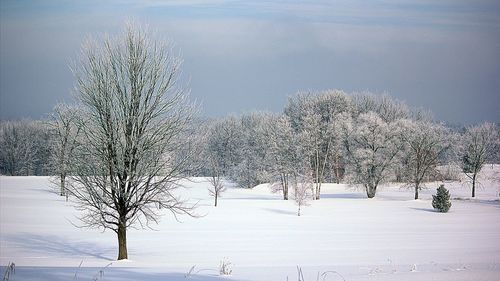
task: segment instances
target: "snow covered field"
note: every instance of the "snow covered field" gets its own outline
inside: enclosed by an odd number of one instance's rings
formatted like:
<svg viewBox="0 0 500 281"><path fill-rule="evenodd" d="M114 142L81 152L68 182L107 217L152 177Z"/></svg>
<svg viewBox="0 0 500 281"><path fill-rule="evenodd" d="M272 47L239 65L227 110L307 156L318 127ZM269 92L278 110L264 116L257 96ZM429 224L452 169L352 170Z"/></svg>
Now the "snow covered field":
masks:
<svg viewBox="0 0 500 281"><path fill-rule="evenodd" d="M328 184L323 185L321 200L310 202L310 206L303 208L301 218L296 215L297 208L293 201L284 201L279 194L272 194L264 184L251 190L229 188L215 209L206 189L207 184L201 177L185 183L184 195L200 203L197 212L201 218L181 217L182 223L178 223L167 211L159 225L153 225L154 230L131 229L128 233L129 260L116 262L117 242L114 232L75 228L78 212L63 198L54 193L47 177L0 177L0 263L3 273L6 265L11 261L16 264L16 271L10 280L76 280L91 280L94 276L106 280L288 280L297 280L297 266L301 267L306 280L316 280L318 272L337 271L327 275L325 280L500 280L500 219L499 182L494 180L500 173L500 165L484 167L482 185L478 190L476 199L470 200L470 188L461 182L445 183L454 198L450 212L445 214L434 212L431 205L431 194L435 193L438 183L427 184L428 189L421 192L421 200L413 200L413 191L395 186L383 186L374 199L367 199L365 193L344 185ZM224 257L231 262L232 276L219 276L218 268ZM185 276L192 266L196 266L191 276ZM104 275L100 276L99 271L103 268Z"/></svg>

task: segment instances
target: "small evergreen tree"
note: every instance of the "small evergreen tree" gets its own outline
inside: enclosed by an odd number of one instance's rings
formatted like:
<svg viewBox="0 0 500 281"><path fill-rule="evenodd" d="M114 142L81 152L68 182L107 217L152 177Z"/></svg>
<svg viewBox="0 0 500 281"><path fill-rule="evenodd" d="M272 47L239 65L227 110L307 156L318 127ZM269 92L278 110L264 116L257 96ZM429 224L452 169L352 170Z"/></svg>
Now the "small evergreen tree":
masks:
<svg viewBox="0 0 500 281"><path fill-rule="evenodd" d="M440 185L437 189L437 195L432 195L433 198L432 203L433 208L439 211L440 212L448 212L451 206L450 196L449 191L443 186L445 185Z"/></svg>

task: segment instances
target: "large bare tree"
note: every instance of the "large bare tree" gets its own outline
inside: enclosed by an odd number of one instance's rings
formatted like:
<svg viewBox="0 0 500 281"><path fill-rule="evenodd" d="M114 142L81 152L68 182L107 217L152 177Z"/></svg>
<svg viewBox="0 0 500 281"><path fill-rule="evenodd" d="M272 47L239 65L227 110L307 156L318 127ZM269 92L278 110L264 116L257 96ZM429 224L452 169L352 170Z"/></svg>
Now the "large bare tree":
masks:
<svg viewBox="0 0 500 281"><path fill-rule="evenodd" d="M152 222L157 223L162 209L170 210L174 215L183 214L193 215L193 206L182 200L175 192L178 181L185 173L191 154L184 151L181 158L177 152L188 147L186 133L187 126L192 118L192 106L187 102L185 90L178 83L181 61L175 56L168 45L150 38L149 34L140 28L128 24L124 34L113 39L104 39L102 44L91 39L83 48L81 60L74 70L77 81L76 87L79 101L82 105L81 142L75 154L77 161L72 161L74 174L70 178L68 191L78 204L78 208L83 211L81 219L85 226L110 229L117 233L119 247L118 260L128 258L127 247L127 230L130 225L138 224L143 227Z"/></svg>

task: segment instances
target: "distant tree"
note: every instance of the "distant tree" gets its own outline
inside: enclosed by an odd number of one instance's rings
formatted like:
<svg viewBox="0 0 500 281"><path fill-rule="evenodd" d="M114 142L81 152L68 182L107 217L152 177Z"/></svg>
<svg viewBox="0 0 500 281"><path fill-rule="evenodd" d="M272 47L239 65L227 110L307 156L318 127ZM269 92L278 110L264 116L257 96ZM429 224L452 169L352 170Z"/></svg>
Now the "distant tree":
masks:
<svg viewBox="0 0 500 281"><path fill-rule="evenodd" d="M78 142L77 138L79 134L81 122L78 122L78 108L64 104L57 104L54 108L49 123L48 121L49 127L53 136L53 140L52 145L53 149L52 160L59 183L60 187L60 196L66 196L66 177L71 171L71 162L74 158L73 152Z"/></svg>
<svg viewBox="0 0 500 281"><path fill-rule="evenodd" d="M50 129L45 119L33 121L33 125L35 128L35 145L36 147L35 165L33 173L35 175L43 176L54 175L54 168L52 164L51 158L53 154L53 148L51 144L53 143L53 136L50 132Z"/></svg>
<svg viewBox="0 0 500 281"><path fill-rule="evenodd" d="M353 94L351 99L353 104L352 111L354 116L358 116L365 113L371 112L375 112L384 122L389 123L402 119L411 117L411 113L408 107L404 103L394 99L386 95L377 95L367 92L363 93L357 93Z"/></svg>
<svg viewBox="0 0 500 281"><path fill-rule="evenodd" d="M45 149L48 145L47 143L48 139L46 135L46 129L41 122L26 120L20 121L4 121L0 123L0 169L4 174L15 176L26 175L26 176L44 173L46 164L45 159L41 156L46 156Z"/></svg>
<svg viewBox="0 0 500 281"><path fill-rule="evenodd" d="M406 149L403 158L405 174L404 180L414 185L415 195L415 201L419 196L419 191L422 187L422 183L427 177L436 172L436 168L439 163L440 156L449 148L451 144L449 140L450 135L443 126L427 121L422 120L418 121L404 119L399 122L402 128L401 135L403 141Z"/></svg>
<svg viewBox="0 0 500 281"><path fill-rule="evenodd" d="M396 122L386 123L376 112L371 112L363 113L353 119L348 116L344 116L345 120L343 128L344 143L348 156L354 183L359 183L363 185L367 194L368 198L374 198L378 185L389 177L390 173L396 164L397 156L403 147L403 143L400 138L400 128Z"/></svg>
<svg viewBox="0 0 500 281"><path fill-rule="evenodd" d="M67 191L74 199L83 213L81 219L85 226L112 229L118 236L118 260L128 259L127 242L127 227L138 224L144 226L152 222L157 223L161 213L158 209L167 209L175 215L180 214L194 215L193 208L174 194L178 181L187 174L189 159L192 155L187 150L183 154L183 158L178 157L177 151L191 146L186 143L191 139L186 137L187 128L192 119L193 110L188 103L182 87L177 83L181 61L175 57L170 47L161 42L150 39L147 33L139 28L129 25L122 36L115 39L105 39L102 45L92 40L83 49L80 63L75 70L78 98L82 106L79 144L75 150L75 161L70 161L72 174L68 179Z"/></svg>
<svg viewBox="0 0 500 281"><path fill-rule="evenodd" d="M228 116L213 122L213 124L206 125L208 130L207 134L209 137L207 142L205 142L205 149L209 149L211 153L216 153L219 163L220 174L225 177L230 176L234 168L241 160L241 150L243 145L241 124L239 119L234 116Z"/></svg>
<svg viewBox="0 0 500 281"><path fill-rule="evenodd" d="M285 113L288 117L295 132L301 134L304 141L302 145L306 151L311 164L315 186L313 199L320 200L321 186L325 178L326 169L328 160L332 159L330 155L334 155L333 160L337 162L333 166L342 163L341 143L340 134L336 131L339 126L338 122L340 114L351 111L351 104L350 99L344 92L337 90L329 90L318 94L300 93L295 96L290 98L285 108Z"/></svg>
<svg viewBox="0 0 500 281"><path fill-rule="evenodd" d="M226 186L225 188L222 177L218 173L214 173L209 178L209 182L211 186L212 187L208 188L210 196L214 197L214 206L217 207L218 203L218 198L222 197L222 192L223 194L226 190Z"/></svg>
<svg viewBox="0 0 500 281"><path fill-rule="evenodd" d="M450 196L449 191L443 186L445 185L440 185L437 190L437 194L436 195L432 195L433 198L432 203L433 208L439 211L440 212L448 212L451 206Z"/></svg>
<svg viewBox="0 0 500 281"><path fill-rule="evenodd" d="M265 182L267 178L265 166L265 162L267 150L267 141L264 136L264 131L265 121L267 117L266 114L254 112L242 115L239 119L238 131L238 143L239 145L236 150L236 160L230 172L230 178L236 182L239 187L247 188L251 188L261 183Z"/></svg>
<svg viewBox="0 0 500 281"><path fill-rule="evenodd" d="M290 180L306 165L307 157L302 146L301 136L294 132L287 117L282 115L275 115L269 117L265 126L266 130L265 135L268 142L268 150L266 156L266 167L270 175L271 187L274 191L282 191L284 201L289 199Z"/></svg>
<svg viewBox="0 0 500 281"><path fill-rule="evenodd" d="M498 145L499 133L495 125L491 123L484 123L479 125L467 127L461 141L462 145L461 148L462 168L466 175L472 182L472 197L475 197L476 184L478 175L486 161L493 160L496 152L499 148Z"/></svg>
<svg viewBox="0 0 500 281"><path fill-rule="evenodd" d="M208 128L203 156L205 165L209 175L209 181L211 185L208 189L210 195L214 197L214 206L217 207L218 203L218 199L226 189L223 183L223 179L225 167L227 164L228 159L226 159L229 139L227 133L226 128L223 122L220 121L215 123Z"/></svg>

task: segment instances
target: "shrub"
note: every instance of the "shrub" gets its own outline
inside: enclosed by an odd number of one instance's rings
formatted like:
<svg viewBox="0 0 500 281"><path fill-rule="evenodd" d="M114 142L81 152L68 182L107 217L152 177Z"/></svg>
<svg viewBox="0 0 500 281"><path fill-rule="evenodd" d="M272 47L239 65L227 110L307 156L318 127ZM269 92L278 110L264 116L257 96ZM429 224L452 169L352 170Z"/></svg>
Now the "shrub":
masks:
<svg viewBox="0 0 500 281"><path fill-rule="evenodd" d="M448 212L451 206L450 196L449 191L443 186L445 185L440 185L437 189L437 195L433 195L432 205L434 209L438 210L440 212Z"/></svg>

